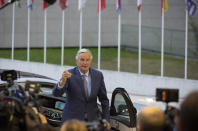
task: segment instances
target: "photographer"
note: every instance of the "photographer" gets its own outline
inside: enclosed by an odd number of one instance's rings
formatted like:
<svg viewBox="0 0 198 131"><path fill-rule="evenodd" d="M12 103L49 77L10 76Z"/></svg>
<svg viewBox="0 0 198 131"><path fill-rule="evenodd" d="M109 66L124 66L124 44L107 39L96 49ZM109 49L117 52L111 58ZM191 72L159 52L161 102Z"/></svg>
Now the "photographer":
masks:
<svg viewBox="0 0 198 131"><path fill-rule="evenodd" d="M60 130L61 131L88 131L86 126L85 123L82 122L76 119L72 119L70 120L66 120L68 121L64 122Z"/></svg>
<svg viewBox="0 0 198 131"><path fill-rule="evenodd" d="M198 118L198 91L192 93L190 93L181 104L180 113L177 123L177 130L180 131L198 131L198 122L197 124Z"/></svg>
<svg viewBox="0 0 198 131"><path fill-rule="evenodd" d="M4 89L1 91L0 96L0 128L1 130L10 131L30 131L35 130L35 127L38 127L48 129L48 131L50 131L49 129L53 130L53 128L48 124L46 119L43 115L39 113L37 100L36 94L38 94L36 91L30 92L30 90L26 90L21 86L16 83L15 80L17 80L18 75L16 71L14 70L7 70L9 71L4 71L1 75L1 80L7 82Z"/></svg>
<svg viewBox="0 0 198 131"><path fill-rule="evenodd" d="M165 122L166 124L165 116L164 112L159 108L157 107L147 106L149 107L144 107L140 112L138 115L137 120L137 130L140 131L164 131L165 129Z"/></svg>
<svg viewBox="0 0 198 131"><path fill-rule="evenodd" d="M62 126L60 131L110 131L110 127L111 129L109 122L103 119L103 120L96 121L92 122L85 122L75 119L72 119L65 121Z"/></svg>

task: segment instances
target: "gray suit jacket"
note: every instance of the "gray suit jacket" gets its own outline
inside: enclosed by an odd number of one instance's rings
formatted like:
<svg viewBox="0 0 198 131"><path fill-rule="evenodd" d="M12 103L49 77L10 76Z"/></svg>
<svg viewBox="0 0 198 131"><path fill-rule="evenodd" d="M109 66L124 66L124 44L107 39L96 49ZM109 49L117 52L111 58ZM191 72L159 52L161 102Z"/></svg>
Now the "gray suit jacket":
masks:
<svg viewBox="0 0 198 131"><path fill-rule="evenodd" d="M58 84L55 85L52 92L54 96L62 96L65 91L66 93L66 103L63 112L62 119L62 123L68 119L72 119L85 120L85 114L87 114L87 120L89 121L93 121L98 119L98 115L99 111L97 105L97 97L98 97L102 107L102 118L108 120L109 122L109 101L108 99L104 81L103 75L101 72L91 68L90 67L89 72L91 76L91 93L89 97L87 98L85 94L83 82L82 78L78 69L78 66L74 68L69 70L69 72L73 75L69 78L68 78L66 83L63 88L58 88Z"/></svg>

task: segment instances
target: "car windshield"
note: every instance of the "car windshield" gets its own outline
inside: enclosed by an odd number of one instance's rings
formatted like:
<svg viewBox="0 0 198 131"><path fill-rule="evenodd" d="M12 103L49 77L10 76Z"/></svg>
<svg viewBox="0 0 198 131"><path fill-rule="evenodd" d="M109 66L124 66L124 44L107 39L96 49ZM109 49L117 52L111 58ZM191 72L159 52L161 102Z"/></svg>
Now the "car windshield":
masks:
<svg viewBox="0 0 198 131"><path fill-rule="evenodd" d="M16 70L17 74L17 78L18 79L14 80L14 85L18 85L24 88L24 89L28 87L32 88L36 88L39 87L40 89L40 93L49 94L53 93L52 92L52 89L57 82L57 81L51 78L44 76L32 73L17 71ZM1 75L0 86L0 90L2 90L6 88L7 88L9 82L8 82L4 80L2 80L2 76ZM5 71L7 70L0 69L0 74L1 74Z"/></svg>

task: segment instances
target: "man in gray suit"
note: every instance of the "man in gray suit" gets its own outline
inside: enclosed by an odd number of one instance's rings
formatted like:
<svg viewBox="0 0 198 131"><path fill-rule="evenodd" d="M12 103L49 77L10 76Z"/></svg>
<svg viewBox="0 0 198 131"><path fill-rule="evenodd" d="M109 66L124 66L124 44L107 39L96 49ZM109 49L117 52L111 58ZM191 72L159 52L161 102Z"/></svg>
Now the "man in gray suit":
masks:
<svg viewBox="0 0 198 131"><path fill-rule="evenodd" d="M61 80L57 83L53 89L53 92L52 92L54 96L62 96L64 92L65 94L66 92L66 101L62 117L62 123L67 120L72 119L76 119L86 121L93 121L98 119L98 115L99 111L97 105L97 97L101 103L102 109L102 118L108 120L109 122L109 101L107 95L106 89L102 72L99 71L94 69L90 68L91 63L93 58L91 52L87 49L81 49L77 52L76 57L77 67L74 68L63 72Z"/></svg>

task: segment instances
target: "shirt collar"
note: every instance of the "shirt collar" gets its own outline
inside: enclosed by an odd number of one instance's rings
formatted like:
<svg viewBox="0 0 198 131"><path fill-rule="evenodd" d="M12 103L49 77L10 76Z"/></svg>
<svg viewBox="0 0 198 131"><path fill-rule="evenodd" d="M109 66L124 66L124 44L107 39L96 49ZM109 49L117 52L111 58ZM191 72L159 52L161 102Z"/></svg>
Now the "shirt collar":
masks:
<svg viewBox="0 0 198 131"><path fill-rule="evenodd" d="M78 69L79 71L81 76L84 75L88 77L89 75L89 69L88 72L84 74L84 73L81 72L79 68Z"/></svg>

